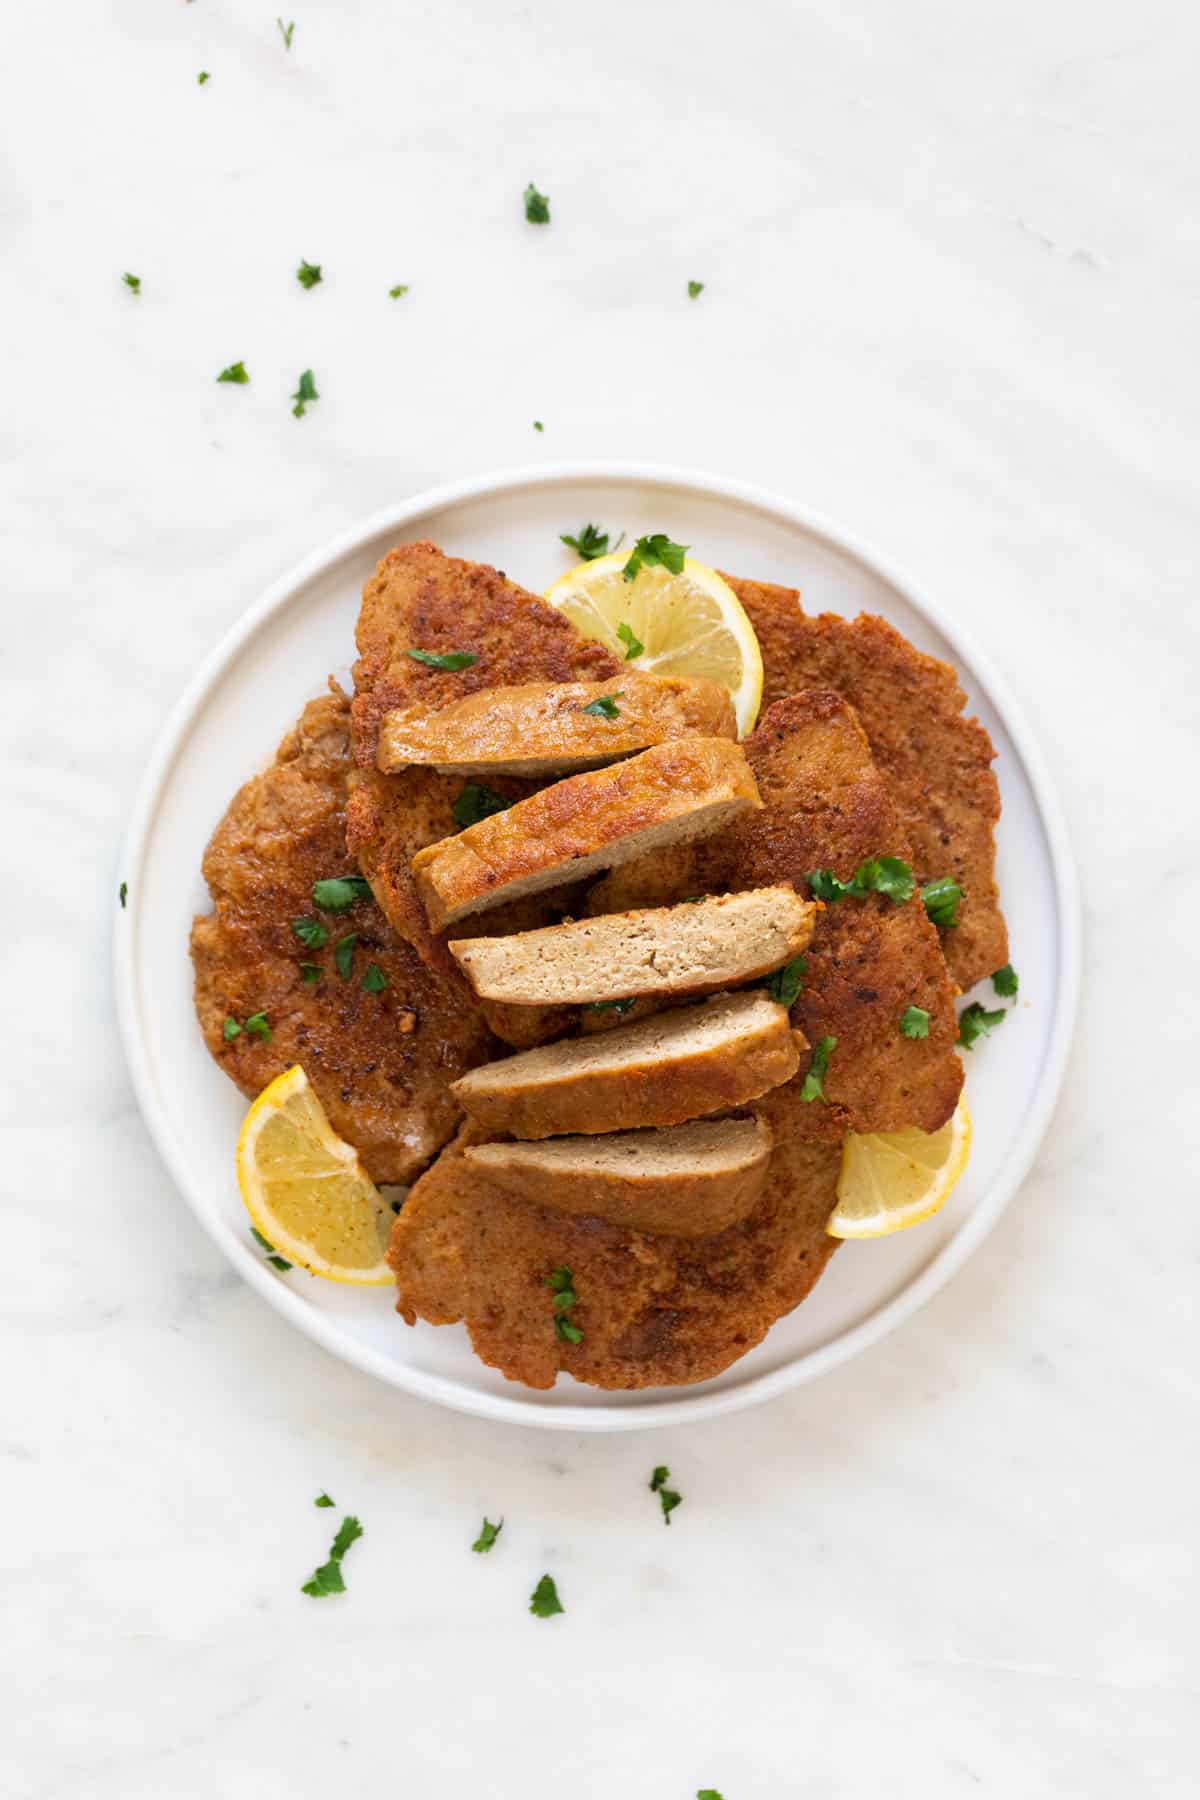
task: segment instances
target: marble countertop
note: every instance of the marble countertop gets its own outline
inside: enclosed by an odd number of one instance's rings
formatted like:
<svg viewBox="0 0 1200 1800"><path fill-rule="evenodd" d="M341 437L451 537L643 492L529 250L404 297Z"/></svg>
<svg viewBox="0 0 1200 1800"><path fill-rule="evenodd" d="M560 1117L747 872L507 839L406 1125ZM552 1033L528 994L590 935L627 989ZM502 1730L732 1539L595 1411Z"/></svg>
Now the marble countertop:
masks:
<svg viewBox="0 0 1200 1800"><path fill-rule="evenodd" d="M5 355L0 492L10 644L0 721L7 826L0 1482L7 1573L0 1710L11 1800L265 1800L326 1795L685 1800L710 1787L729 1800L1192 1795L1200 1756L1195 1172L1198 633L1196 618L1198 15L1165 0L802 4L611 0L602 8L314 0L286 47L272 15L223 0L59 0L9 17L0 86ZM706 468L785 492L861 531L953 603L1037 720L1072 823L1084 882L1087 969L1078 1041L1059 1113L1035 1170L986 1246L915 1321L820 1384L740 1416L646 1437L563 1439L457 1417L370 1383L293 1333L235 1277L176 1195L138 1117L114 1031L108 952L120 836L140 772L170 705L200 658L272 577L357 518L436 482L523 462L622 456ZM339 1599L299 1595L340 1514L312 1508L322 1488L365 1524ZM533 1620L526 1599L544 1568L556 1573L566 1615ZM667 1531L646 1482L661 1461L685 1498ZM551 196L551 226L526 225L520 195L530 179ZM311 366L321 399L298 421L287 398ZM489 1557L470 1554L483 1513L506 1524ZM301 256L325 270L311 293L293 279ZM213 379L241 358L248 387Z"/></svg>

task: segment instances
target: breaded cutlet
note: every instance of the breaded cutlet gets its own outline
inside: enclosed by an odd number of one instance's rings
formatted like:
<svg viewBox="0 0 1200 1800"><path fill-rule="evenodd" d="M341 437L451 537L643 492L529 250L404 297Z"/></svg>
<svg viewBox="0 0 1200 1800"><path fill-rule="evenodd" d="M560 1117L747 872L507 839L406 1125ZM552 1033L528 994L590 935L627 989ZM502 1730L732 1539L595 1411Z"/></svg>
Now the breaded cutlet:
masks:
<svg viewBox="0 0 1200 1800"><path fill-rule="evenodd" d="M397 1309L409 1324L466 1322L475 1353L510 1379L540 1389L552 1387L560 1370L596 1387L626 1390L697 1383L720 1373L764 1338L769 1327L807 1297L837 1244L824 1230L835 1203L841 1147L808 1142L777 1130L764 1192L747 1218L715 1236L700 1239L650 1235L514 1199L465 1161L463 1149L482 1135L468 1124L411 1191L393 1229L389 1258L397 1277ZM576 1298L569 1319L583 1335L575 1344L556 1333L551 1271L565 1268ZM773 1094L754 1108L774 1128Z"/></svg>
<svg viewBox="0 0 1200 1800"><path fill-rule="evenodd" d="M851 1131L936 1130L951 1116L962 1086L953 989L937 936L918 895L900 905L875 892L818 907L792 1020L815 1048L827 1035L836 1038L824 1084L825 1102L799 1100L812 1056L802 1056L799 1074L776 1094L793 1112L792 1131L832 1141ZM811 871L827 868L845 882L867 858L889 856L908 861L912 856L890 795L851 707L830 690L809 690L772 705L744 746L764 807L736 822L718 838L628 865L597 884L588 900L594 910L605 913L678 901L689 895L739 891L785 881L806 895ZM930 1014L926 1038L908 1038L899 1031L900 1018L911 1005Z"/></svg>
<svg viewBox="0 0 1200 1800"><path fill-rule="evenodd" d="M963 991L1008 961L1007 934L995 879L995 827L1001 813L998 785L991 766L996 750L979 720L962 716L966 698L953 667L919 651L882 618L864 613L850 621L834 614L805 615L795 589L726 576L747 611L759 641L764 665L764 707L807 687L828 687L842 694L855 708L911 849L914 869L920 883L951 875L964 890L955 925L941 932L943 950L956 983Z"/></svg>
<svg viewBox="0 0 1200 1800"><path fill-rule="evenodd" d="M314 882L348 873L344 815L350 760L349 701L336 692L311 702L279 747L274 763L239 789L209 842L202 864L215 909L194 921L191 939L197 1012L208 1049L221 1068L249 1098L296 1062L302 1065L337 1134L356 1147L368 1172L378 1182L406 1183L419 1173L453 1133L461 1113L448 1084L495 1053L494 1041L460 980L447 980L428 968L393 932L372 899L359 900L343 913L321 913L311 900ZM293 919L309 920L327 932L325 944L307 948L293 928ZM351 973L343 980L335 965L335 945L353 934ZM265 1013L270 1040L246 1030L245 1020ZM373 964L387 985L379 992L363 988L363 978ZM224 1036L227 1018L242 1027L231 1039ZM318 972L307 982L305 963Z"/></svg>

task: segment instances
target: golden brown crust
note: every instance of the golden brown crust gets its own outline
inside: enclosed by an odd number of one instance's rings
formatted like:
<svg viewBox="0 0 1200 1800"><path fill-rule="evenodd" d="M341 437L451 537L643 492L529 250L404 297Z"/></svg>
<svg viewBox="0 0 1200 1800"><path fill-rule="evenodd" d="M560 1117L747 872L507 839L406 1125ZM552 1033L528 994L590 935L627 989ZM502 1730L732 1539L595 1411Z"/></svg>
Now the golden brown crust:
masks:
<svg viewBox="0 0 1200 1800"><path fill-rule="evenodd" d="M358 1148L369 1173L379 1182L407 1182L426 1165L454 1130L460 1113L447 1082L493 1053L493 1041L462 983L447 981L423 965L409 946L398 940L372 901L361 901L340 915L319 915L330 936L323 948L305 949L292 930L293 917L318 917L310 897L313 881L348 872L344 827L346 780L350 768L349 711L346 697L336 694L311 702L281 745L274 765L242 786L213 835L202 862L215 910L195 920L191 939L197 1011L207 1046L219 1065L249 1098L295 1062L303 1065L337 1133ZM239 1022L265 1011L272 1032L268 1043L244 1031L227 1043L222 1032L227 1016ZM342 981L334 968L334 942L355 933L352 978ZM379 994L362 990L361 977L373 961L389 984ZM301 977L300 962L317 964L320 976L311 986Z"/></svg>
<svg viewBox="0 0 1200 1800"><path fill-rule="evenodd" d="M803 1142L777 1131L764 1194L747 1220L712 1238L696 1240L653 1236L515 1201L465 1166L461 1150L478 1135L469 1125L412 1190L394 1228L389 1259L397 1274L398 1310L410 1325L420 1318L439 1325L465 1319L476 1354L510 1378L536 1388L552 1387L560 1370L601 1389L633 1389L695 1383L718 1374L760 1341L772 1324L806 1298L837 1244L824 1230L835 1203L840 1147ZM577 1302L570 1314L584 1334L578 1346L556 1338L548 1274L569 1267ZM754 1109L773 1122L773 1094Z"/></svg>
<svg viewBox="0 0 1200 1800"><path fill-rule="evenodd" d="M805 616L796 590L728 577L751 618L764 658L764 706L807 687L828 687L842 694L855 708L911 848L914 869L921 883L950 874L964 889L955 926L941 934L944 953L957 984L964 990L1008 961L1007 935L996 884L994 831L1001 811L998 785L991 766L996 751L979 720L962 716L966 700L953 667L920 652L883 619L865 613L850 621L834 615Z"/></svg>
<svg viewBox="0 0 1200 1800"><path fill-rule="evenodd" d="M411 868L431 928L438 932L471 914L620 863L665 841L676 843L710 832L758 804L757 789L739 745L722 738L689 738L663 743L615 765L569 777L417 853Z"/></svg>
<svg viewBox="0 0 1200 1800"><path fill-rule="evenodd" d="M832 1140L852 1131L936 1130L951 1116L962 1085L952 987L936 934L918 897L899 907L878 894L817 908L802 990L791 1015L814 1047L827 1035L838 1039L823 1086L828 1104L798 1101L807 1063L782 1093L792 1097L795 1131ZM684 893L738 891L773 881L792 881L802 893L812 869L827 868L846 881L867 856L909 857L907 842L861 729L848 705L833 691L811 690L771 706L744 747L765 804L715 840L620 870L593 889L591 904L604 912L676 899ZM930 1013L928 1038L902 1038L898 1020L910 1004Z"/></svg>

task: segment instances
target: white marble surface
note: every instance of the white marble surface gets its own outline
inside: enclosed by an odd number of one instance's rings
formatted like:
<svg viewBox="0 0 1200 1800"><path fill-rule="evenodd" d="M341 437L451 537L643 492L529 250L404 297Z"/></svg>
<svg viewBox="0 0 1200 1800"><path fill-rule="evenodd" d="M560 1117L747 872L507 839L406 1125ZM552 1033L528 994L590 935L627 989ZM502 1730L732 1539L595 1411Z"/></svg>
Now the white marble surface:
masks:
<svg viewBox="0 0 1200 1800"><path fill-rule="evenodd" d="M288 54L269 11L218 0L60 0L8 11L0 70L4 559L5 1021L0 1476L6 1570L0 1680L5 1795L18 1800L262 1800L329 1795L684 1800L710 1785L730 1800L1193 1795L1197 1769L1197 1205L1186 1125L1195 1121L1197 839L1197 68L1200 16L1167 0L845 0L840 5L611 2L603 7L305 0ZM786 491L864 531L955 604L1038 718L1074 825L1086 893L1088 974L1076 1058L1038 1170L966 1272L899 1336L817 1387L731 1420L647 1438L567 1441L448 1416L362 1379L293 1334L235 1279L175 1195L134 1110L111 1019L108 949L120 833L146 753L197 658L296 555L374 509L436 481L527 460L623 455L708 467ZM343 1597L314 1604L297 1593L339 1515L312 1510L322 1486L365 1522ZM686 1501L667 1532L644 1485L653 1462L668 1462ZM567 1616L539 1623L525 1602L543 1568L557 1573ZM519 196L531 177L552 196L551 228L525 226ZM286 397L311 365L322 400L297 422ZM469 1553L482 1511L507 1523L489 1559ZM312 294L291 279L302 254L327 272ZM252 385L216 387L215 372L241 357Z"/></svg>

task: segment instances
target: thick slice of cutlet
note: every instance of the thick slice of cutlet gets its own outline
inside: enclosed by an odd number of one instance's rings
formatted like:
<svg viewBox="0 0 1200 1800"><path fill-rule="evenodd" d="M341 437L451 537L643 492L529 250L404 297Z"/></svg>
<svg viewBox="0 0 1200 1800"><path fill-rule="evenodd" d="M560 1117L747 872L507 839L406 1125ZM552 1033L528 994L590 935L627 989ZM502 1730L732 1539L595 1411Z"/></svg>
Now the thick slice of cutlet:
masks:
<svg viewBox="0 0 1200 1800"><path fill-rule="evenodd" d="M944 954L958 986L964 990L1008 962L1007 935L996 886L994 829L1001 813L998 785L991 766L996 751L979 720L962 716L966 699L952 667L917 650L883 619L865 613L850 621L835 615L805 616L797 590L726 576L747 611L764 657L764 706L810 686L833 688L854 706L911 848L914 869L920 883L951 875L964 890L955 925L941 932Z"/></svg>
<svg viewBox="0 0 1200 1800"><path fill-rule="evenodd" d="M759 804L757 789L740 746L724 738L691 737L659 744L618 764L568 777L416 854L412 872L432 930L441 931L469 915L584 878L650 852L711 834Z"/></svg>
<svg viewBox="0 0 1200 1800"><path fill-rule="evenodd" d="M825 1101L799 1099L811 1058L803 1056L799 1076L777 1092L794 1111L793 1129L806 1136L835 1139L851 1131L936 1130L951 1116L962 1085L953 989L935 930L918 896L899 906L881 894L819 906L792 1019L815 1048L827 1037L836 1037L824 1083ZM803 893L812 870L828 868L846 882L866 858L889 855L908 861L911 854L889 793L854 714L839 694L811 689L771 706L743 747L758 783L763 809L738 821L717 839L627 866L597 884L588 903L601 913L677 900L685 895L759 888L769 881L791 882ZM914 1040L899 1033L900 1018L911 1005L929 1013L928 1037Z"/></svg>
<svg viewBox="0 0 1200 1800"><path fill-rule="evenodd" d="M467 1126L411 1191L393 1229L389 1258L397 1277L397 1309L409 1324L466 1322L475 1353L510 1379L535 1388L552 1388L560 1371L603 1389L633 1389L695 1383L717 1375L761 1340L774 1322L806 1298L836 1247L824 1228L835 1204L841 1146L803 1142L789 1132L786 1112L777 1126L773 1093L756 1107L772 1128L775 1140L763 1193L748 1218L715 1236L699 1239L652 1235L556 1211L513 1197L464 1161L465 1146L481 1140L477 1127ZM576 1299L568 1317L582 1335L576 1344L558 1336L551 1272L567 1267Z"/></svg>
<svg viewBox="0 0 1200 1800"><path fill-rule="evenodd" d="M378 766L387 773L415 764L482 780L503 774L536 779L601 767L660 743L683 737L737 737L732 704L726 691L710 680L658 678L628 670L616 681L534 683L484 690L436 709L418 703L385 714L379 738Z"/></svg>
<svg viewBox="0 0 1200 1800"><path fill-rule="evenodd" d="M595 681L619 674L623 665L602 646L586 641L561 614L489 566L448 557L429 542L418 542L392 549L366 584L355 636L358 649L352 719L357 770L347 809L347 842L391 925L431 966L452 977L458 973L441 936L431 930L415 888L411 864L418 850L460 829L453 812L466 784L462 777L419 766L384 775L376 768L381 720L389 711L414 705L433 710L486 688L537 682ZM570 1012L522 1008L519 1014L486 1008L492 1029L511 1044L524 1045L555 1036L569 1027ZM478 930L524 930L558 918L569 895L526 902L507 922L494 914ZM476 658L468 667L444 671L408 656L410 648L436 655L464 653ZM487 784L510 800L535 792L539 783L498 776Z"/></svg>
<svg viewBox="0 0 1200 1800"><path fill-rule="evenodd" d="M394 932L369 897L337 915L320 913L312 901L313 882L346 874L345 808L350 759L349 702L336 692L311 702L280 746L274 763L239 789L206 849L202 868L213 898L213 911L195 920L191 936L196 1008L208 1049L221 1069L250 1098L293 1064L301 1063L338 1134L357 1148L368 1172L379 1182L408 1183L455 1131L460 1114L449 1082L493 1053L496 1047L464 982L432 972ZM335 946L352 937L351 972L345 980L335 966ZM245 1021L265 1013L267 1036L249 1031ZM298 919L310 941L306 945L294 926ZM242 1029L226 1037L229 1018ZM378 972L364 988L364 977L371 966Z"/></svg>

